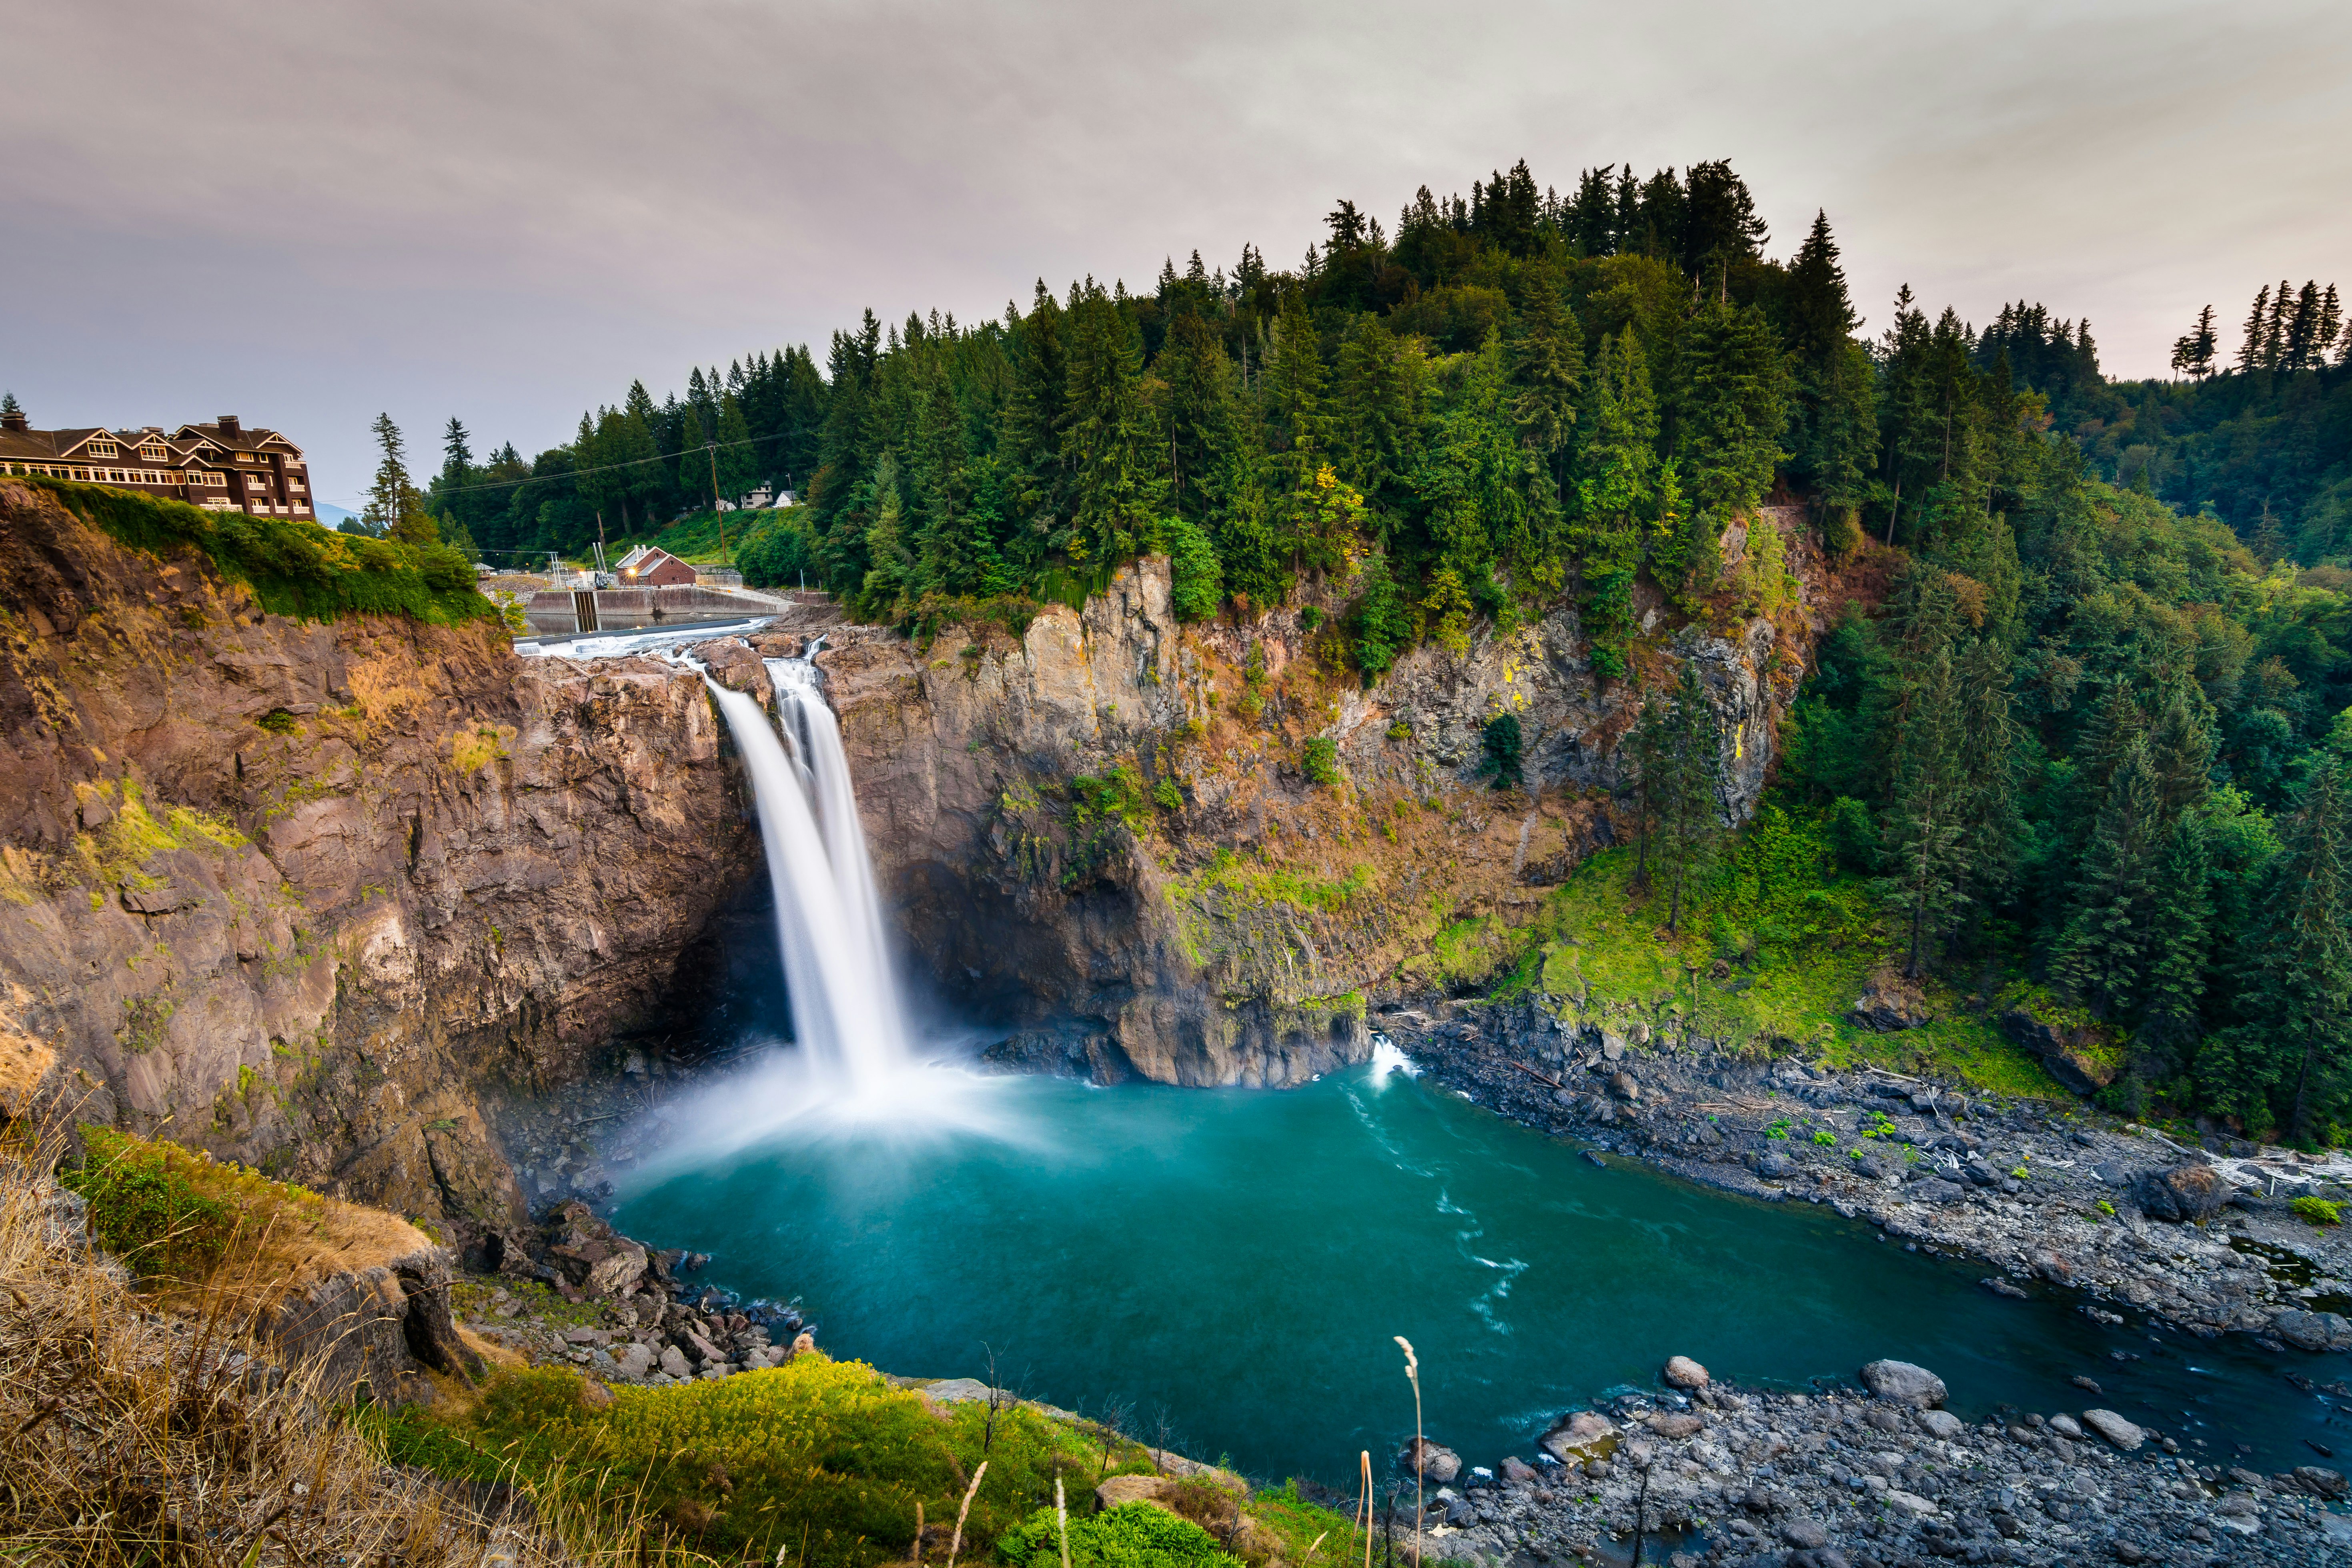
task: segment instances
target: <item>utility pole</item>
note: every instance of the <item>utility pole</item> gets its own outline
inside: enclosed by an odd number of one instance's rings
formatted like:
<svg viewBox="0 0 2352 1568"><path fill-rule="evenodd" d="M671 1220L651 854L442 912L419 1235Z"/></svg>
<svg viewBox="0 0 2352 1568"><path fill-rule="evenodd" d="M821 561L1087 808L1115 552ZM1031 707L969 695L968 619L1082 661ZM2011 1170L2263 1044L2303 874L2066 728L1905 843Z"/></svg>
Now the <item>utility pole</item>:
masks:
<svg viewBox="0 0 2352 1568"><path fill-rule="evenodd" d="M718 521L722 563L728 557L723 512L720 503L715 462L716 446L715 440L705 443L709 460L714 502L714 514Z"/></svg>

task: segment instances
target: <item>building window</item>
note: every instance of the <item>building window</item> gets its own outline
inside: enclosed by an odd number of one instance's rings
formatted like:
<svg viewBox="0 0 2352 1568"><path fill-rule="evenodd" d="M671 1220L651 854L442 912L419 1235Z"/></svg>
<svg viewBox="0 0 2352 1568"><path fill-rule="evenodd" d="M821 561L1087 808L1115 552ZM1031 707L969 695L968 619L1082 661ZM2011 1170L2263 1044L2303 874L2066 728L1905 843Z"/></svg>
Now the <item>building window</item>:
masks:
<svg viewBox="0 0 2352 1568"><path fill-rule="evenodd" d="M119 448L114 442L103 440L94 440L90 447L90 455L96 458L112 458L119 455Z"/></svg>

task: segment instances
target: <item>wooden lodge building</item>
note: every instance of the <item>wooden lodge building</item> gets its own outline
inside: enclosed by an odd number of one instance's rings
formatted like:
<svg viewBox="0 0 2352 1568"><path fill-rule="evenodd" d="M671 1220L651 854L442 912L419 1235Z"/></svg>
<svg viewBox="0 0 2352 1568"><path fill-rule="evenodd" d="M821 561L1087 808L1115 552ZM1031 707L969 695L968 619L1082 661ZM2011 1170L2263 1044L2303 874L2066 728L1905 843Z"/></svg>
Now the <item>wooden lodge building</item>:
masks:
<svg viewBox="0 0 2352 1568"><path fill-rule="evenodd" d="M244 428L238 416L224 415L213 423L183 425L171 433L154 426L134 430L82 429L33 430L21 411L0 416L0 475L37 475L131 489L176 499L205 509L312 520L314 513L302 450L277 431Z"/></svg>

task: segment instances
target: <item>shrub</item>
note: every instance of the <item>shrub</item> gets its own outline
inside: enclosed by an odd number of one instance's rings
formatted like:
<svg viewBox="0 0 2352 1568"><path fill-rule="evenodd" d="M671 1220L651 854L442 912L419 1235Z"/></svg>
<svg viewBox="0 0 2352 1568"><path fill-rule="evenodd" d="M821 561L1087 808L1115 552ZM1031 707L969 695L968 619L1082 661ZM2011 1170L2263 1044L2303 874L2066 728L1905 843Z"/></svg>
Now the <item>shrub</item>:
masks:
<svg viewBox="0 0 2352 1568"><path fill-rule="evenodd" d="M1152 1504L1139 1501L1122 1504L1090 1517L1071 1517L1068 1527L1070 1568L1238 1568L1241 1560L1221 1550L1214 1538L1198 1524ZM1046 1507L998 1539L998 1556L1017 1568L1057 1568L1061 1562L1059 1531L1055 1510Z"/></svg>
<svg viewBox="0 0 2352 1568"><path fill-rule="evenodd" d="M1181 790L1171 778L1162 777L1154 784L1152 790L1152 797L1161 809L1173 812L1181 810L1184 804Z"/></svg>
<svg viewBox="0 0 2352 1568"><path fill-rule="evenodd" d="M90 1203L90 1230L100 1245L143 1278L184 1281L200 1279L221 1260L236 1226L232 1205L200 1190L196 1181L204 1166L200 1157L171 1144L144 1142L95 1125L83 1130L86 1163L60 1173L59 1183Z"/></svg>
<svg viewBox="0 0 2352 1568"><path fill-rule="evenodd" d="M1330 787L1338 784L1340 775L1337 762L1336 742L1328 736L1315 736L1306 742L1301 761L1302 770L1309 780L1318 786Z"/></svg>
<svg viewBox="0 0 2352 1568"><path fill-rule="evenodd" d="M209 510L175 500L106 487L37 478L26 481L55 495L68 510L126 547L165 556L193 546L224 579L249 587L265 611L304 619L330 620L354 614L404 615L433 624L454 625L497 618L498 611L476 588L473 569L457 552L437 544L413 545L333 532L312 521Z"/></svg>
<svg viewBox="0 0 2352 1568"><path fill-rule="evenodd" d="M1517 788L1522 782L1524 738L1520 721L1515 713L1505 712L1488 721L1482 731L1482 772L1491 777L1495 789Z"/></svg>
<svg viewBox="0 0 2352 1568"><path fill-rule="evenodd" d="M1180 516L1169 520L1165 525L1171 543L1171 607L1180 620L1196 622L1213 617L1223 595L1221 564L1211 539L1198 525Z"/></svg>
<svg viewBox="0 0 2352 1568"><path fill-rule="evenodd" d="M1813 1134L1812 1142L1818 1146L1834 1147L1836 1143L1835 1135L1828 1131L1820 1131Z"/></svg>
<svg viewBox="0 0 2352 1568"><path fill-rule="evenodd" d="M2291 1212L2315 1228L2341 1224L2340 1204L2307 1195L2294 1199L2290 1205Z"/></svg>

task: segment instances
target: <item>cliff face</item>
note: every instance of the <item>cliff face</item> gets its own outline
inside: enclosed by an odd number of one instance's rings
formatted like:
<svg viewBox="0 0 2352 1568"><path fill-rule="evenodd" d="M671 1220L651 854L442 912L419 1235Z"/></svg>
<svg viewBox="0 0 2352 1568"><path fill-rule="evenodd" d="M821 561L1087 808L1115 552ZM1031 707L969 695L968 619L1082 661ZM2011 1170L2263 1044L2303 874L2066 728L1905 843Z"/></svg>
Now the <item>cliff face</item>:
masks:
<svg viewBox="0 0 2352 1568"><path fill-rule="evenodd" d="M761 864L740 778L698 676L646 659L578 665L516 658L499 634L362 617L322 626L268 616L193 555L164 561L121 548L40 493L0 488L0 1113L37 1098L483 1237L512 1226L521 1196L484 1118L506 1093L555 1088L598 1068L614 1037L676 1004L681 980L706 991L730 942L768 973L772 937L735 899ZM875 627L835 627L819 661L842 722L872 845L920 979L1012 1029L996 1054L1031 1067L1191 1084L1294 1082L1368 1054L1370 1006L1486 984L1554 880L1615 835L1616 745L1641 700L1693 662L1725 719L1726 811L1753 810L1823 604L1836 602L1793 516L1768 513L1795 577L1790 593L1738 582L1743 537L1726 540L1734 572L1706 623L1677 628L1651 606L1634 681L1596 681L1574 614L1411 654L1369 689L1349 672L1329 628L1346 585L1244 622L1177 623L1164 561L1141 562L1079 611L1053 606L1021 631L962 627L919 643ZM1519 715L1528 745L1525 787L1496 792L1477 777L1482 726L1502 711ZM766 670L746 647L706 647L713 678L767 698ZM798 646L782 631L759 640L769 655Z"/></svg>
<svg viewBox="0 0 2352 1568"><path fill-rule="evenodd" d="M1017 637L998 627L952 628L922 644L868 627L836 631L819 660L844 725L870 840L922 970L1020 1027L1003 1057L1111 1079L1132 1075L1191 1084L1294 1082L1368 1054L1367 1004L1483 979L1551 881L1616 834L1607 797L1618 780L1617 745L1648 691L1672 686L1679 663L1695 662L1724 722L1724 809L1737 820L1754 811L1831 586L1795 509L1769 509L1726 538L1727 587L1708 622L1674 627L1650 605L1634 680L1597 681L1573 611L1453 648L1424 644L1368 689L1346 671L1329 629L1345 586L1244 624L1180 625L1171 614L1166 561L1141 562L1079 611L1050 606ZM1486 723L1516 712L1527 739L1526 789L1496 792L1478 777ZM1760 592L1742 584L1749 526L1777 531L1789 581Z"/></svg>
<svg viewBox="0 0 2352 1568"><path fill-rule="evenodd" d="M515 658L501 633L367 617L319 626L264 615L192 553L166 562L121 548L44 494L0 483L0 1110L45 1096L83 1120L114 1121L477 1235L509 1224L520 1197L478 1110L486 1085L543 1087L573 1077L668 988L681 951L759 859L700 680L641 660L585 669Z"/></svg>

